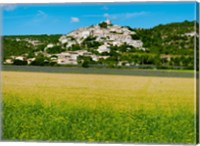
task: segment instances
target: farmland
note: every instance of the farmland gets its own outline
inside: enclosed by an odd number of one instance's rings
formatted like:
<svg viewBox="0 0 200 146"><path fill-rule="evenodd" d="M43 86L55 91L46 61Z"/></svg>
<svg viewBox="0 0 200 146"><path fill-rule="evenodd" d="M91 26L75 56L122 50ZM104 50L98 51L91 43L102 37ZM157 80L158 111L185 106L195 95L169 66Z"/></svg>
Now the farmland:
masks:
<svg viewBox="0 0 200 146"><path fill-rule="evenodd" d="M177 72L181 75L176 77L172 74L171 78L169 71L165 77L161 75L157 76L122 74L107 74L71 72L64 72L54 73L27 71L7 69L2 72L3 82L3 140L13 141L17 140L34 141L32 140L45 141L106 142L145 143L186 143L195 144L195 125L194 121L195 111L194 98L195 94L194 79L190 76L185 76L188 72L183 73Z"/></svg>

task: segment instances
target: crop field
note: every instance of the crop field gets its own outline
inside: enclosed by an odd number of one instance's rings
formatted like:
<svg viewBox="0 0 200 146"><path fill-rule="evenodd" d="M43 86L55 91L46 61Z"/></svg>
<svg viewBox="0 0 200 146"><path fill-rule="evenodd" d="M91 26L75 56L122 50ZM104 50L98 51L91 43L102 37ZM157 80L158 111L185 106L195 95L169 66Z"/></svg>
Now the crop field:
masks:
<svg viewBox="0 0 200 146"><path fill-rule="evenodd" d="M3 126L3 140L10 141L45 141L68 142L90 142L133 143L185 143L192 144L196 143L195 139L195 125L194 121L195 113L194 108L195 86L193 77L158 77L150 76L118 75L59 73L26 72L20 71L2 71L3 83L3 116L2 120Z"/></svg>

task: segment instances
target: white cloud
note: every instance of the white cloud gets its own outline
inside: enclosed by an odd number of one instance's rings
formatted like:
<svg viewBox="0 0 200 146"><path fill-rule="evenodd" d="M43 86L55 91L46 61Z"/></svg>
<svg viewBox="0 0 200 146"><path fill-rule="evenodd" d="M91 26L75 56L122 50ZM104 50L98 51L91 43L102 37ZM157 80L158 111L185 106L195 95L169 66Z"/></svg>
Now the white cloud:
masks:
<svg viewBox="0 0 200 146"><path fill-rule="evenodd" d="M98 15L97 13L97 15L93 14L88 14L90 15L83 15L83 17L94 18L102 17L102 15Z"/></svg>
<svg viewBox="0 0 200 146"><path fill-rule="evenodd" d="M117 19L118 16L115 14L108 14L106 13L102 16L105 17L107 19Z"/></svg>
<svg viewBox="0 0 200 146"><path fill-rule="evenodd" d="M33 16L31 20L29 22L30 24L39 25L42 23L46 22L48 19L48 13L47 15L44 11L38 10L36 14L34 15Z"/></svg>
<svg viewBox="0 0 200 146"><path fill-rule="evenodd" d="M127 13L129 12L125 13L117 13L111 14L105 13L101 15L97 14L98 15L93 14L89 15L85 15L82 17L95 18L100 18L104 17L104 18L113 20L118 19L128 19L136 17L141 16L148 14L148 12L141 11L143 12L133 12Z"/></svg>
<svg viewBox="0 0 200 146"><path fill-rule="evenodd" d="M110 17L110 15L106 13L102 16L106 17Z"/></svg>
<svg viewBox="0 0 200 146"><path fill-rule="evenodd" d="M71 22L80 22L79 18L77 17L71 17L70 21L71 19Z"/></svg>
<svg viewBox="0 0 200 146"><path fill-rule="evenodd" d="M133 13L126 13L125 16L126 18L130 18L140 16L147 14L147 12L137 12Z"/></svg>
<svg viewBox="0 0 200 146"><path fill-rule="evenodd" d="M32 21L33 24L39 24L47 20L48 16L46 13L40 10L39 9L33 18Z"/></svg>
<svg viewBox="0 0 200 146"><path fill-rule="evenodd" d="M12 11L16 9L18 7L14 4L4 4L6 5L1 5L2 8L6 11Z"/></svg>
<svg viewBox="0 0 200 146"><path fill-rule="evenodd" d="M140 16L145 15L148 13L146 12L135 12L131 13L122 13L110 14L106 14L108 13L103 14L103 17L111 19L127 19L136 17Z"/></svg>
<svg viewBox="0 0 200 146"><path fill-rule="evenodd" d="M38 10L36 16L37 17L47 18L48 16L46 13L40 10Z"/></svg>
<svg viewBox="0 0 200 146"><path fill-rule="evenodd" d="M102 9L106 11L106 10L110 9L106 6L103 6Z"/></svg>

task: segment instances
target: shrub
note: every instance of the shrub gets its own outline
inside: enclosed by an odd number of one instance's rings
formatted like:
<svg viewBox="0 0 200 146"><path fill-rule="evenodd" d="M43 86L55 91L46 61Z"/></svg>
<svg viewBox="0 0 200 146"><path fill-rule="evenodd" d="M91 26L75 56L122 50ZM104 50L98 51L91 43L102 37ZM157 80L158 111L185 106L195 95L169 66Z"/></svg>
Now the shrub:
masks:
<svg viewBox="0 0 200 146"><path fill-rule="evenodd" d="M36 58L33 62L32 60L31 65L40 66L44 66L49 64L48 60L44 57L40 57Z"/></svg>
<svg viewBox="0 0 200 146"><path fill-rule="evenodd" d="M108 26L109 25L105 22L103 22L98 25L102 28L107 28Z"/></svg>
<svg viewBox="0 0 200 146"><path fill-rule="evenodd" d="M13 61L14 66L15 65L27 65L27 61L16 59Z"/></svg>
<svg viewBox="0 0 200 146"><path fill-rule="evenodd" d="M140 38L138 35L134 34L131 35L131 36L133 40L139 40Z"/></svg>
<svg viewBox="0 0 200 146"><path fill-rule="evenodd" d="M65 51L66 50L60 47L62 46L55 46L51 48L49 48L47 49L47 53L53 54L60 53Z"/></svg>

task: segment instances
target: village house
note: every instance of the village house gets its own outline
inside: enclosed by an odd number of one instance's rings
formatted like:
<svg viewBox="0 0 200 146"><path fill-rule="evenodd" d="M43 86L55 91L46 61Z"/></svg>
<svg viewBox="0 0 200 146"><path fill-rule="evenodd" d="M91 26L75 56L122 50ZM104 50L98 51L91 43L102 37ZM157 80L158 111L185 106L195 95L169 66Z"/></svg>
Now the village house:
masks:
<svg viewBox="0 0 200 146"><path fill-rule="evenodd" d="M66 38L62 38L64 39L60 39L60 41L63 45L64 44L68 42L68 39Z"/></svg>
<svg viewBox="0 0 200 146"><path fill-rule="evenodd" d="M57 64L63 64L61 65L68 64L77 65L78 64L77 60L78 54L75 52L62 52L64 53L57 54L58 58L57 60Z"/></svg>
<svg viewBox="0 0 200 146"><path fill-rule="evenodd" d="M27 64L31 64L35 59L36 58L28 58L27 60Z"/></svg>
<svg viewBox="0 0 200 146"><path fill-rule="evenodd" d="M196 34L195 30L194 32L186 33L184 34L187 36L194 37Z"/></svg>
<svg viewBox="0 0 200 146"><path fill-rule="evenodd" d="M129 67L131 64L129 62L125 61L120 61L120 63L119 61L117 65L120 66L124 66Z"/></svg>
<svg viewBox="0 0 200 146"><path fill-rule="evenodd" d="M57 57L57 64L66 64L77 65L78 63L78 56L92 56L92 53L85 50L80 50L76 51L69 51L58 54L57 55L58 59ZM94 58L95 60L95 56L93 56Z"/></svg>
<svg viewBox="0 0 200 146"><path fill-rule="evenodd" d="M163 54L159 57L164 60L171 61L171 57L173 56L170 55Z"/></svg>
<svg viewBox="0 0 200 146"><path fill-rule="evenodd" d="M109 56L98 56L98 59L105 59L109 58Z"/></svg>
<svg viewBox="0 0 200 146"><path fill-rule="evenodd" d="M90 31L84 31L81 33L81 37L84 39L86 38L90 35Z"/></svg>
<svg viewBox="0 0 200 146"><path fill-rule="evenodd" d="M54 47L54 44L48 44L46 48L50 48Z"/></svg>
<svg viewBox="0 0 200 146"><path fill-rule="evenodd" d="M20 38L16 38L17 43L18 42L22 40Z"/></svg>
<svg viewBox="0 0 200 146"><path fill-rule="evenodd" d="M13 59L9 59L11 58L7 59L4 61L4 64L13 64Z"/></svg>
<svg viewBox="0 0 200 146"><path fill-rule="evenodd" d="M56 55L58 57L54 59L58 60L57 61L57 64L63 65L68 64L73 65L77 65L78 63L78 57L81 56L86 56L91 57L93 61L98 61L99 57L96 55L92 54L92 53L85 50L79 50L77 51L69 51L61 53Z"/></svg>
<svg viewBox="0 0 200 146"><path fill-rule="evenodd" d="M97 50L99 53L108 52L109 54L110 50L109 45L106 43L102 44L104 45L99 46Z"/></svg>
<svg viewBox="0 0 200 146"><path fill-rule="evenodd" d="M25 57L21 56L17 56L13 59L24 61L25 59Z"/></svg>

